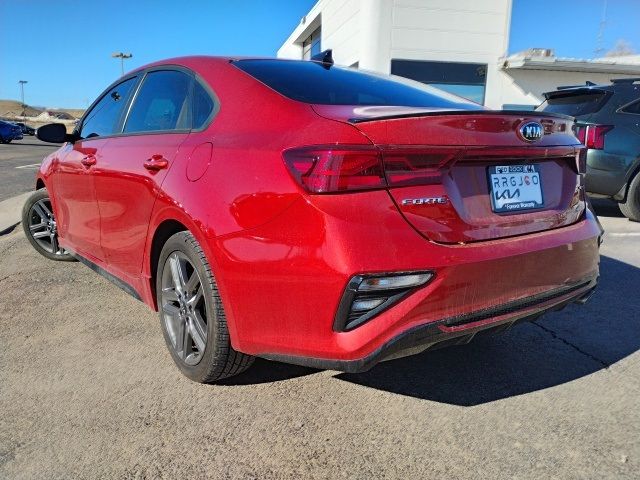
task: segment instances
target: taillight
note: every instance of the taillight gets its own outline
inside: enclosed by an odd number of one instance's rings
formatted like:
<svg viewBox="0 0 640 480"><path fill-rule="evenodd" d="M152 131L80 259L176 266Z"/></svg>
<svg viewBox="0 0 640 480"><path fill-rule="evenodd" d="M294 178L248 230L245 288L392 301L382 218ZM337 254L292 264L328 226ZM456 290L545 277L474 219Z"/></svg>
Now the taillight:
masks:
<svg viewBox="0 0 640 480"><path fill-rule="evenodd" d="M387 148L382 151L384 168L388 185L394 187L402 186L440 184L443 167L455 158L459 151L455 149L446 147L430 147L418 149Z"/></svg>
<svg viewBox="0 0 640 480"><path fill-rule="evenodd" d="M600 150L604 149L605 141L605 134L615 127L611 125L588 125L586 126L582 126L576 127L576 136L580 142L586 146L587 148Z"/></svg>
<svg viewBox="0 0 640 480"><path fill-rule="evenodd" d="M291 149L284 151L283 155L287 166L294 177L303 188L312 193L329 193L382 188L386 187L380 152L374 147L365 147L349 148L341 146L336 148L331 147L315 148L316 147Z"/></svg>
<svg viewBox="0 0 640 480"><path fill-rule="evenodd" d="M312 193L333 193L415 185L425 185L441 183L441 172L444 166L455 158L459 151L450 147L407 148L389 147L385 148L369 147L324 146L322 147L306 147L290 149L283 152L285 162L296 181L306 190Z"/></svg>
<svg viewBox="0 0 640 480"><path fill-rule="evenodd" d="M614 128L610 125L589 125L586 130L586 134L585 145L588 148L600 150L604 149L605 143L605 134Z"/></svg>

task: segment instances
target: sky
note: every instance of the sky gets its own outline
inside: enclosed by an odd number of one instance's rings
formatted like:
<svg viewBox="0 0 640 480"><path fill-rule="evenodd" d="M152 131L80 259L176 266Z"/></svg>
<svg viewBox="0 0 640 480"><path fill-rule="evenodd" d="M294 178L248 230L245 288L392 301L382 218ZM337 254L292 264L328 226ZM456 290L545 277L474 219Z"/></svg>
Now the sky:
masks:
<svg viewBox="0 0 640 480"><path fill-rule="evenodd" d="M277 50L316 0L5 0L0 0L0 99L20 99L19 80L28 80L25 89L25 103L37 106L68 108L86 108L100 92L120 75L120 60L111 58L113 52L133 53L133 58L125 61L125 71L159 59L189 54L274 56ZM597 39L603 12L603 0L513 0L509 54L534 47L553 48L558 56L592 58L599 45L606 53L622 38L640 53L640 0L608 0L607 19L600 44Z"/></svg>

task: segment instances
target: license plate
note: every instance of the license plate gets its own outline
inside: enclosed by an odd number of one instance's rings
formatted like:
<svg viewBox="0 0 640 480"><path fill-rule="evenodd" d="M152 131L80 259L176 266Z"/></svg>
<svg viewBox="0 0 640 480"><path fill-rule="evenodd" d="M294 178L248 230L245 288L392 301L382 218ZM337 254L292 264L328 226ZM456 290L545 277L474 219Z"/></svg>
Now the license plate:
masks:
<svg viewBox="0 0 640 480"><path fill-rule="evenodd" d="M492 210L497 213L506 213L539 208L543 207L541 180L538 165L511 165L507 166L491 166L488 171Z"/></svg>

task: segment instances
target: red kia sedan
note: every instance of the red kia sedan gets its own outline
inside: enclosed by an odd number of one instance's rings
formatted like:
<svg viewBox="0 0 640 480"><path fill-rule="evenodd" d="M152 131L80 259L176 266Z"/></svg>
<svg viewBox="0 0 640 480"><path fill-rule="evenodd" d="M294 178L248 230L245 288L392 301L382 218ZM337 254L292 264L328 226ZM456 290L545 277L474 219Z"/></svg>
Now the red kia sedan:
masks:
<svg viewBox="0 0 640 480"><path fill-rule="evenodd" d="M383 361L445 345L466 343L482 330L498 331L573 302L583 303L597 285L601 228L584 198L585 151L573 134L571 117L540 112L494 111L417 82L335 66L327 54L318 61L189 57L167 60L137 69L112 84L90 107L71 135L58 123L39 128L39 139L65 143L45 159L37 175L36 190L23 209L23 226L35 250L53 260L80 260L159 312L161 327L172 358L185 375L198 382L210 382L243 372L255 357L357 373Z"/></svg>

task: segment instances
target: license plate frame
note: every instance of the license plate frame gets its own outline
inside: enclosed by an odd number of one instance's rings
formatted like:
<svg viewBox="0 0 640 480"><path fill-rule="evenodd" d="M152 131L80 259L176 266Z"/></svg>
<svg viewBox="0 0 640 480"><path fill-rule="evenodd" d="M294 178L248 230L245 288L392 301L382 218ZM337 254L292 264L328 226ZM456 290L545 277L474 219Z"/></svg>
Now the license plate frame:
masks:
<svg viewBox="0 0 640 480"><path fill-rule="evenodd" d="M525 211L536 210L544 207L544 200L540 168L538 164L515 164L513 165L494 165L487 168L488 189L491 200L491 208L494 213L501 214L519 213Z"/></svg>

